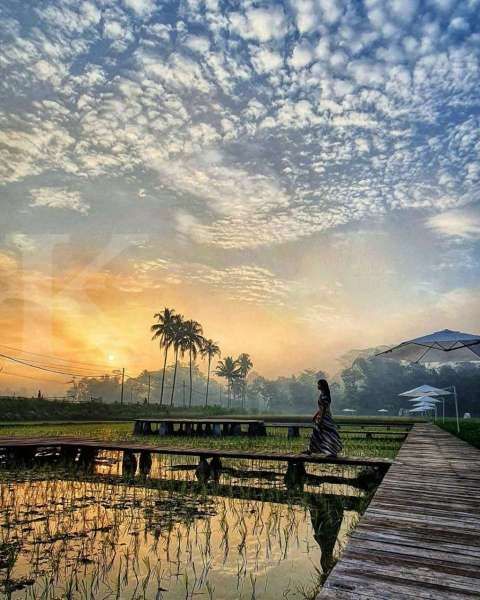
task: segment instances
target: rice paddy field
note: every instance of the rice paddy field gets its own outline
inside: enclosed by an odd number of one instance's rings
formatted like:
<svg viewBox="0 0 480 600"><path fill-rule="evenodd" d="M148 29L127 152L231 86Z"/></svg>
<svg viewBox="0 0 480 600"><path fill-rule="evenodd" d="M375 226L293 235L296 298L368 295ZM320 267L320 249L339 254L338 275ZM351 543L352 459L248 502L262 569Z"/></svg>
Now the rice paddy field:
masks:
<svg viewBox="0 0 480 600"><path fill-rule="evenodd" d="M0 438L8 436L19 437L75 437L116 441L134 441L154 445L163 445L171 447L192 447L249 450L275 450L289 452L300 452L308 446L308 442L310 430L306 428L301 430L301 438L287 439L287 433L285 428L268 428L268 436L252 438L244 436L220 438L165 436L161 438L157 435L145 436L136 436L132 435L133 426L131 422L114 423L100 423L4 425L0 426ZM394 458L401 444L401 438L387 439L376 438L368 440L356 434L349 434L349 430L358 431L357 427L353 425L341 430L344 455ZM369 430L383 430L377 426L369 426Z"/></svg>
<svg viewBox="0 0 480 600"><path fill-rule="evenodd" d="M380 481L378 475L366 468L310 464L301 483L289 484L285 463L222 459L222 468L213 481L204 484L194 475L198 461L193 457L154 455L148 475L126 470L122 452L100 451L90 465L64 461L48 449L40 451L30 464L14 464L4 459L0 471L0 597L16 599L172 599L189 598L242 599L314 599ZM188 447L300 451L308 445L308 429L302 429L302 438L287 440L285 429L269 429L266 438L231 437L223 438L132 436L132 423L2 426L0 436L53 437L61 436L134 441L174 447ZM393 438L363 439L342 430L345 455L394 458L402 441Z"/></svg>

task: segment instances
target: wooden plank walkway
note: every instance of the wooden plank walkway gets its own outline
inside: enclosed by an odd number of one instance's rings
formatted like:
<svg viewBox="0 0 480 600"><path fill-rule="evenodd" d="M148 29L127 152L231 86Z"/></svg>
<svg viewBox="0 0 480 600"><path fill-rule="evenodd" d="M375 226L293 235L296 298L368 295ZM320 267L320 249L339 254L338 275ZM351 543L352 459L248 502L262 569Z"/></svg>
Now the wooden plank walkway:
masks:
<svg viewBox="0 0 480 600"><path fill-rule="evenodd" d="M270 451L250 451L221 449L199 448L190 447L186 448L167 446L160 446L121 441L109 441L80 438L61 437L25 438L0 437L0 448L22 448L66 447L91 448L100 450L112 450L136 452L148 452L165 455L190 456L209 458L213 457L287 462L298 463L325 464L365 467L371 467L387 469L393 462L389 459L384 458L350 457L340 456L335 458L295 453L290 453Z"/></svg>
<svg viewBox="0 0 480 600"><path fill-rule="evenodd" d="M407 438L350 539L339 561L330 574L316 600L410 600L423 598L435 600L462 600L480 598L480 451L431 424L416 424Z"/></svg>

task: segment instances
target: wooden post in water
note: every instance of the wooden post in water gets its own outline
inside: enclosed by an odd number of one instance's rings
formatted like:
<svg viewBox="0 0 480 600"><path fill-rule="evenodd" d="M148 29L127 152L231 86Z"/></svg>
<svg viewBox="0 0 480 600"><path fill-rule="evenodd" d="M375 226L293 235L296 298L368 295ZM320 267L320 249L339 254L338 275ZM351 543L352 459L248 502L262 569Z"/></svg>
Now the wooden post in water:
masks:
<svg viewBox="0 0 480 600"><path fill-rule="evenodd" d="M152 457L151 453L146 451L142 451L140 454L139 463L139 469L141 474L145 476L149 474L151 470L152 462Z"/></svg>
<svg viewBox="0 0 480 600"><path fill-rule="evenodd" d="M137 460L135 455L133 451L127 450L123 452L122 469L122 475L131 477L135 475L137 467Z"/></svg>

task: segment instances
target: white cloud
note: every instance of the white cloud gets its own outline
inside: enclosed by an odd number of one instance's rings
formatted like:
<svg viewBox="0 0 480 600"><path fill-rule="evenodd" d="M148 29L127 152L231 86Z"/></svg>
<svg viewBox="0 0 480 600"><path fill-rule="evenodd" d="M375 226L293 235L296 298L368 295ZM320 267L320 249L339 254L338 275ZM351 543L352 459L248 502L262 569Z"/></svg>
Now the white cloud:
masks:
<svg viewBox="0 0 480 600"><path fill-rule="evenodd" d="M135 264L135 269L146 282L145 284L148 288L148 281L154 279L156 271L164 272L168 278L168 282L175 284L198 284L225 294L230 300L256 304L277 305L284 306L287 298L294 288L292 282L278 277L271 270L255 265L242 265L220 268L194 262L185 263L164 259L156 259L139 262ZM177 216L182 222L189 221L189 216L183 213Z"/></svg>
<svg viewBox="0 0 480 600"><path fill-rule="evenodd" d="M244 14L238 13L231 13L230 20L233 29L243 38L256 40L260 42L266 42L275 39L279 39L285 36L287 29L287 24L283 10L277 6L272 6L268 8L250 8Z"/></svg>
<svg viewBox="0 0 480 600"><path fill-rule="evenodd" d="M252 47L252 63L255 69L259 73L266 73L280 69L283 65L283 59L281 55L264 47Z"/></svg>
<svg viewBox="0 0 480 600"><path fill-rule="evenodd" d="M341 16L342 12L341 4L336 0L318 0L318 3L322 10L323 16L323 20L329 24L333 24L337 22Z"/></svg>
<svg viewBox="0 0 480 600"><path fill-rule="evenodd" d="M126 7L132 9L137 15L142 16L150 15L155 9L155 0L123 0Z"/></svg>
<svg viewBox="0 0 480 600"><path fill-rule="evenodd" d="M85 215L88 213L90 206L82 198L80 193L75 191L69 191L63 188L43 187L30 190L30 194L33 199L29 206L34 207L46 207L58 209L66 209L76 211Z"/></svg>
<svg viewBox="0 0 480 600"><path fill-rule="evenodd" d="M121 39L125 37L126 33L125 29L119 21L112 20L108 20L104 22L104 36L111 39L117 40Z"/></svg>
<svg viewBox="0 0 480 600"><path fill-rule="evenodd" d="M292 3L293 7L296 12L296 21L298 30L300 34L307 33L315 29L318 23L318 15L313 0L298 0Z"/></svg>
<svg viewBox="0 0 480 600"><path fill-rule="evenodd" d="M480 238L480 214L471 212L464 210L454 210L438 214L431 217L427 220L427 225L437 232L445 236L463 238L467 239Z"/></svg>
<svg viewBox="0 0 480 600"><path fill-rule="evenodd" d="M210 43L207 37L201 36L188 36L185 42L185 45L192 50L203 54L209 51L210 47Z"/></svg>
<svg viewBox="0 0 480 600"><path fill-rule="evenodd" d="M185 88L190 89L196 89L207 94L211 88L211 85L204 74L200 65L195 61L178 53L172 53L167 61L161 60L154 54L138 53L139 62L142 64L146 74L154 80L162 81L169 85L179 89Z"/></svg>
<svg viewBox="0 0 480 600"><path fill-rule="evenodd" d="M5 240L8 245L23 252L32 252L36 249L36 245L33 239L27 235L19 232L12 232L6 236Z"/></svg>
<svg viewBox="0 0 480 600"><path fill-rule="evenodd" d="M304 42L295 46L291 57L289 63L296 69L300 69L306 66L312 62L314 58L314 53L312 49L309 44Z"/></svg>
<svg viewBox="0 0 480 600"><path fill-rule="evenodd" d="M408 22L414 17L417 12L418 8L418 4L417 0L392 0L389 4L390 9L393 15L404 22Z"/></svg>
<svg viewBox="0 0 480 600"><path fill-rule="evenodd" d="M465 18L459 17L454 17L450 23L450 27L455 30L460 31L468 31L470 27L468 23Z"/></svg>

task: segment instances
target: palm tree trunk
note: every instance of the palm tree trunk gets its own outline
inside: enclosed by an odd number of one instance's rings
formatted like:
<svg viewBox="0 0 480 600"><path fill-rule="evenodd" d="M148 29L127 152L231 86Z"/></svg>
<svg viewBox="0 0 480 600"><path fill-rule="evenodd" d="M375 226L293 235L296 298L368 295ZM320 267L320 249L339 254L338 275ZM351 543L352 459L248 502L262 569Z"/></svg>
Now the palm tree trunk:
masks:
<svg viewBox="0 0 480 600"><path fill-rule="evenodd" d="M189 382L190 386L189 393L189 408L191 407L192 401L192 352L190 348L189 353Z"/></svg>
<svg viewBox="0 0 480 600"><path fill-rule="evenodd" d="M211 358L209 355L208 363L207 382L206 387L205 406L206 408L208 405L208 400L209 386L210 374L211 362Z"/></svg>
<svg viewBox="0 0 480 600"><path fill-rule="evenodd" d="M160 402L160 406L162 406L163 402L164 387L164 383L166 370L166 365L167 359L168 347L165 347L164 354L164 361L162 378L161 391Z"/></svg>
<svg viewBox="0 0 480 600"><path fill-rule="evenodd" d="M174 374L172 386L171 398L170 402L170 406L173 407L174 394L175 388L177 370L178 358L178 349L176 349L175 352L175 359Z"/></svg>

